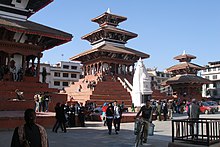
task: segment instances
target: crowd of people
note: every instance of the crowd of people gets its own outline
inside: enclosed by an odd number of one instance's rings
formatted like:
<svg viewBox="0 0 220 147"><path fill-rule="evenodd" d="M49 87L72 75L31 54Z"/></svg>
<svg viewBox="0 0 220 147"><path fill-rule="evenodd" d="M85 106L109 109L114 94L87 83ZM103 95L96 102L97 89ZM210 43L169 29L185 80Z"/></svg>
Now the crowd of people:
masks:
<svg viewBox="0 0 220 147"><path fill-rule="evenodd" d="M86 111L85 107L81 104L77 102L71 102L64 104L60 104L62 103L58 102L55 107L55 111L56 115L55 114L56 122L53 127L52 131L57 133L58 129L61 128L61 131L66 132L66 127L73 127L78 126L85 127Z"/></svg>
<svg viewBox="0 0 220 147"><path fill-rule="evenodd" d="M15 128L14 133L12 139L11 146L18 147L27 144L29 145L34 144L38 146L42 145L46 147L48 146L47 134L44 128L40 125L36 123L36 109L27 109L24 114L25 124ZM55 114L56 121L53 127L52 131L57 133L59 128L66 133L67 131L66 127L74 127L79 122L78 126L85 127L85 117L86 109L91 109L96 108L95 103L87 103L86 108L81 104L77 102L73 102L64 104L58 102L55 107L55 111L56 115ZM154 111L167 112L168 114L168 108L172 111L176 110L168 105L173 106L173 102L161 101L156 102L154 101L146 100L146 104L141 107L137 113L135 118L141 117L146 123L144 131L144 138L143 143L147 142L149 127L150 123L154 120L152 119ZM115 134L119 134L120 129L120 125L122 117L123 108L124 102L120 106L116 101L108 103L104 103L102 107L102 117L104 125L107 125L108 134L111 135L113 127L114 127ZM199 119L200 112L199 105L196 99L192 99L192 100L188 106L188 118L194 120ZM196 122L190 123L191 131L190 133L195 135L198 131L198 126Z"/></svg>
<svg viewBox="0 0 220 147"><path fill-rule="evenodd" d="M48 92L39 92L34 95L35 109L34 107L35 111L36 112L48 112L49 110L49 102L51 101L51 97Z"/></svg>

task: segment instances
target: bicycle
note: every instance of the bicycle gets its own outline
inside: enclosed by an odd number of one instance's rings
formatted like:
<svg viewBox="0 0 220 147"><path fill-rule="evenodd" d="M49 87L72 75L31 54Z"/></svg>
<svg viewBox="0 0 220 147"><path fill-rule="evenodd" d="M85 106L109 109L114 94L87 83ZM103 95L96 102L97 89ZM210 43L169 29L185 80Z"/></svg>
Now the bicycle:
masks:
<svg viewBox="0 0 220 147"><path fill-rule="evenodd" d="M135 121L135 133L136 137L135 142L135 147L138 147L140 143L141 146L143 143L144 136L144 132L146 125L147 121L143 120L144 119L137 118Z"/></svg>

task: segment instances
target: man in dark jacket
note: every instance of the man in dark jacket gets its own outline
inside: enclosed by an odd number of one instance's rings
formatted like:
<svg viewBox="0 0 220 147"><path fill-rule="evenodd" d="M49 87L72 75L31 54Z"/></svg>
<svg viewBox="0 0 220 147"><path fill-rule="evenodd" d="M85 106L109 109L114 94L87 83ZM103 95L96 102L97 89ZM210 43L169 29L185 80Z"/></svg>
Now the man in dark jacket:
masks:
<svg viewBox="0 0 220 147"><path fill-rule="evenodd" d="M139 117L139 116L141 112L141 118L144 119L142 120L146 122L144 129L144 138L143 142L146 143L147 141L148 134L148 130L150 123L152 120L152 106L150 104L150 100L146 100L146 105L142 106L139 112L137 113L136 118Z"/></svg>
<svg viewBox="0 0 220 147"><path fill-rule="evenodd" d="M108 129L109 136L110 134L111 136L112 129L112 125L114 114L114 106L113 108L112 103L109 103L109 105L106 111L106 121Z"/></svg>

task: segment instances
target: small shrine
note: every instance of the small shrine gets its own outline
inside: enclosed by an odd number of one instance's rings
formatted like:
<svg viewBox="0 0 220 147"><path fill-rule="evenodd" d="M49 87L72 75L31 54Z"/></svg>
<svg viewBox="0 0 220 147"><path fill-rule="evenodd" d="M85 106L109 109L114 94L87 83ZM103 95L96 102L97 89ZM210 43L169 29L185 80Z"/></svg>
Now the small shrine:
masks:
<svg viewBox="0 0 220 147"><path fill-rule="evenodd" d="M188 100L188 101L194 98L198 100L202 100L202 86L203 84L207 84L211 82L207 79L206 79L196 75L198 71L203 69L203 67L195 64L190 62L192 61L191 60L196 58L195 56L188 54L185 53L185 50L181 55L174 57L174 59L179 60L180 63L171 67L167 69L166 70L174 75L172 78L170 78L163 83L165 85L169 85L172 87L173 91L173 96L181 100Z"/></svg>

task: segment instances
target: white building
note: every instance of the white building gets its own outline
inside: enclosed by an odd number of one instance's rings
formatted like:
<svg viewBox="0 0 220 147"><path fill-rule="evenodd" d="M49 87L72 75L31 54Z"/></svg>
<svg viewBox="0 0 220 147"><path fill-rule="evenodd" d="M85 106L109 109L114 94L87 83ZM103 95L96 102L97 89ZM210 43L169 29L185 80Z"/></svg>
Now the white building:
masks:
<svg viewBox="0 0 220 147"><path fill-rule="evenodd" d="M204 84L202 88L202 96L205 97L209 97L220 98L220 61L215 61L217 62L208 62L208 65L206 65L204 70L201 71L201 76L204 78L211 80L214 83L210 84Z"/></svg>
<svg viewBox="0 0 220 147"><path fill-rule="evenodd" d="M149 74L151 78L152 83L152 87L157 90L160 90L162 94L162 92L164 92L168 95L172 95L172 88L169 86L165 86L165 87L161 85L161 83L170 78L171 78L171 74L165 72L157 71L157 69L155 68L148 68L147 71Z"/></svg>
<svg viewBox="0 0 220 147"><path fill-rule="evenodd" d="M47 75L46 78L46 83L50 84L49 85L49 88L53 88L62 89L65 87L68 87L71 83L79 81L82 71L80 62L75 62L71 61L67 62L65 61L61 61L54 65L52 65L45 63L41 63L40 66L40 72L39 81L42 82L42 74L43 68L46 68Z"/></svg>

